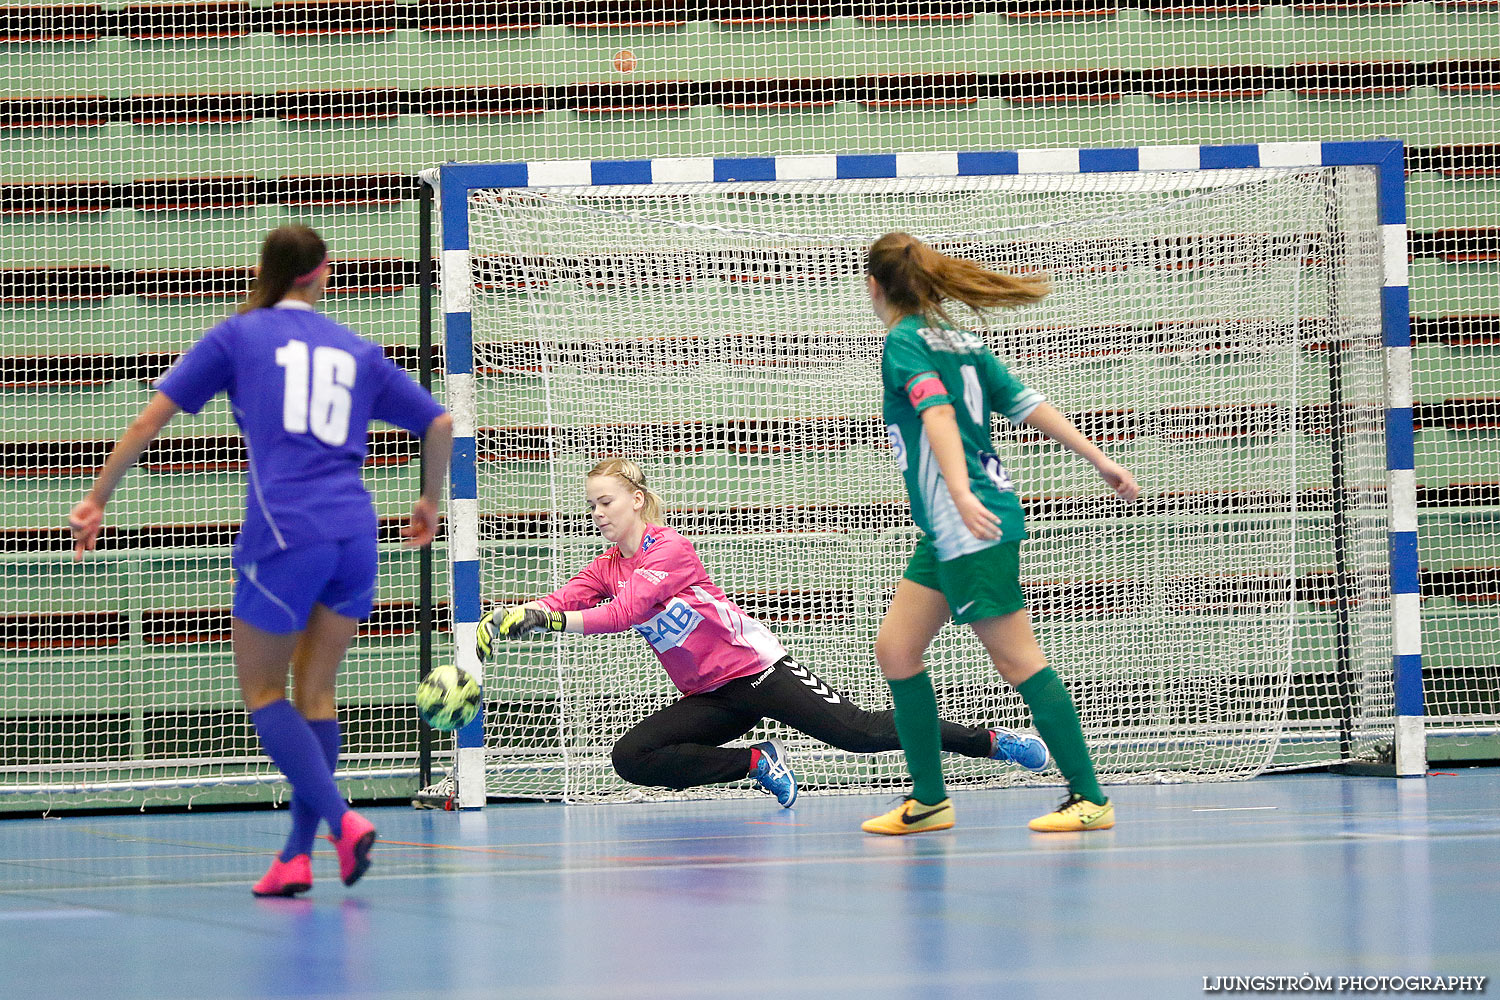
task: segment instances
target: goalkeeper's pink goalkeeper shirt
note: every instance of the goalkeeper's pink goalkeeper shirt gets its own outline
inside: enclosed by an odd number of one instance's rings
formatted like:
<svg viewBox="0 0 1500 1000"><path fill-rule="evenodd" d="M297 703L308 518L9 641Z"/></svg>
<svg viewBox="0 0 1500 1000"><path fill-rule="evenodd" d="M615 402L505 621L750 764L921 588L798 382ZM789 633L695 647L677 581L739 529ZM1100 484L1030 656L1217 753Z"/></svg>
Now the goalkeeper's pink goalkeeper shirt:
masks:
<svg viewBox="0 0 1500 1000"><path fill-rule="evenodd" d="M648 641L679 691L689 695L712 690L734 679L762 671L788 654L768 628L745 614L710 579L692 544L671 527L648 526L637 553L626 558L616 545L603 553L561 588L536 602L551 611L582 610L584 631L589 634L620 632L632 627Z"/></svg>

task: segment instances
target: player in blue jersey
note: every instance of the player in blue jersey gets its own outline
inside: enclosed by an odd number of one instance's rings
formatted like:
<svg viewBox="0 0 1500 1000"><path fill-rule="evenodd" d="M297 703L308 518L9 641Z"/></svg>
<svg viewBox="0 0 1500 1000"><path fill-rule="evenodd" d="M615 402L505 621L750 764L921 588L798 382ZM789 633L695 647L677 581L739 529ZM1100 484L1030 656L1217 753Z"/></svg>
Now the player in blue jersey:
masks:
<svg viewBox="0 0 1500 1000"><path fill-rule="evenodd" d="M427 546L437 532L439 500L452 445L452 420L432 396L370 342L314 310L330 279L326 244L306 226L284 226L266 236L253 289L236 314L215 326L157 382L155 394L115 446L88 494L69 513L77 560L95 546L109 499L129 468L180 409L195 414L220 391L226 392L247 450L246 514L234 548L233 651L241 691L262 745L293 786L291 835L253 892L260 896L291 896L312 888L310 853L320 819L328 824L346 886L366 871L376 828L343 801L332 778L341 744L335 697L335 677L349 643L373 605L377 574L376 513L361 476L369 422L382 419L422 438L426 464L419 496L402 533L410 547ZM295 706L285 698L289 663L295 682Z"/></svg>
<svg viewBox="0 0 1500 1000"><path fill-rule="evenodd" d="M912 795L894 809L862 825L869 833L904 834L952 827L954 813L945 791L939 750L935 693L922 661L926 649L946 621L970 625L1003 678L1017 689L1069 786L1069 796L1055 811L1031 821L1030 829L1047 832L1108 829L1114 823L1114 809L1099 787L1072 698L1048 664L1035 639L1019 581L1018 547L1026 535L1022 510L1008 472L993 450L991 415L1033 427L1090 461L1108 486L1123 500L1134 500L1140 489L1129 472L1109 459L1039 393L1021 384L973 333L956 328L942 305L945 300L959 300L977 310L1039 302L1049 291L1045 277L1004 274L941 253L904 233L889 233L872 244L867 259L867 287L874 310L887 329L882 355L883 417L921 535L877 635L875 656L893 692L896 729L913 779Z"/></svg>

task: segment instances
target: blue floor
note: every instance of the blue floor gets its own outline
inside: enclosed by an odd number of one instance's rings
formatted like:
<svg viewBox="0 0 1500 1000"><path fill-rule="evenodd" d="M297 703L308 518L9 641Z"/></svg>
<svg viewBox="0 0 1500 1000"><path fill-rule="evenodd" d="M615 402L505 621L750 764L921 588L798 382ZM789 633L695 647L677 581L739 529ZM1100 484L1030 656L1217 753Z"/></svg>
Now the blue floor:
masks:
<svg viewBox="0 0 1500 1000"><path fill-rule="evenodd" d="M0 822L0 996L89 998L406 997L481 998L840 998L1205 997L1205 977L1494 975L1500 972L1500 769L1478 769L1403 781L1323 775L1278 776L1237 783L1113 788L1120 822L1112 832L1031 835L1024 821L1055 804L1053 788L957 793L955 830L906 838L864 836L856 824L889 804L884 798L805 795L789 813L767 799L616 806L500 805L470 815L385 808L367 811L382 834L369 875L351 890L339 885L332 849L317 852L312 894L297 900L255 900L248 891L285 834L286 811L107 816Z"/></svg>

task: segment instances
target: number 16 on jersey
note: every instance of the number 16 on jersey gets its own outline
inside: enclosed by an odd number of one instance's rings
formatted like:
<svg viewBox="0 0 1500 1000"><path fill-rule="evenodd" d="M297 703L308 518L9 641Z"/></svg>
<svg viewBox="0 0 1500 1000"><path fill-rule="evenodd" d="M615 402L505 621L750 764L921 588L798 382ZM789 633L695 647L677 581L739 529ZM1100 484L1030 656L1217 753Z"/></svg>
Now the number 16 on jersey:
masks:
<svg viewBox="0 0 1500 1000"><path fill-rule="evenodd" d="M276 362L284 371L283 427L290 434L310 434L330 446L342 446L348 439L351 404L351 391L355 383L356 365L354 357L345 350L319 345L309 353L308 344L294 338L275 352Z"/></svg>

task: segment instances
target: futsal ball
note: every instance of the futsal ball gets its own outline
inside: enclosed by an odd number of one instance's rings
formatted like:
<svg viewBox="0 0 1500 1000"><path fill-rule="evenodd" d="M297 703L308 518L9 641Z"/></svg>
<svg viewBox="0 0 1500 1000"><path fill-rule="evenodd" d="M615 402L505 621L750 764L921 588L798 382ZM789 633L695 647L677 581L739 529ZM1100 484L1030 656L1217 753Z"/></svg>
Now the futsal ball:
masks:
<svg viewBox="0 0 1500 1000"><path fill-rule="evenodd" d="M455 666L445 665L436 667L421 680L417 689L416 700L419 715L428 725L437 730L450 731L463 727L473 720L479 710L482 696L480 687L471 674Z"/></svg>

